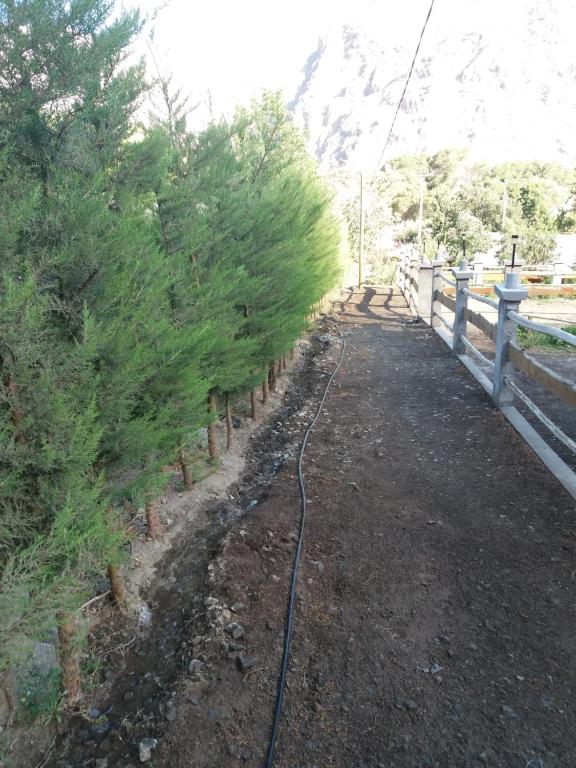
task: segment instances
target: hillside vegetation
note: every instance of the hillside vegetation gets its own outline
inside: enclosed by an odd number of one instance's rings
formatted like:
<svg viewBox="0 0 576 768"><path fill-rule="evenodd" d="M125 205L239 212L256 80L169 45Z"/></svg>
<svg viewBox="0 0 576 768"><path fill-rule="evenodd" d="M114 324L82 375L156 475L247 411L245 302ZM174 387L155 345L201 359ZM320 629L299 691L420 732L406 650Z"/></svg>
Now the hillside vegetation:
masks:
<svg viewBox="0 0 576 768"><path fill-rule="evenodd" d="M400 243L415 243L417 239L420 194L423 198L423 256L430 260L442 258L452 261L462 257L463 250L471 260L475 253L486 253L493 248L501 261L510 260L512 234L520 235L519 259L526 264L539 264L552 261L555 255L557 234L576 234L576 170L556 163L528 162L512 162L495 165L470 162L464 150L446 149L429 156L419 154L402 156L384 164L381 170L365 181L364 207L365 219L364 242L367 254L376 264L387 259L386 245L382 246L381 233L392 226ZM338 169L331 174L349 230L351 253L357 253L359 228L359 175Z"/></svg>
<svg viewBox="0 0 576 768"><path fill-rule="evenodd" d="M292 348L315 304L336 283L339 224L331 214L330 198L278 96L268 95L259 103L238 111L232 123L213 123L198 135L187 132L183 108L163 81L165 115L146 127L137 125L134 117L148 89L142 65L128 66L127 49L141 25L133 13L112 16L112 2L101 0L7 0L0 3L0 612L0 671L57 625L65 652L80 604L93 594L93 581L108 570L121 608L122 588L115 581L127 547L121 510L127 501L135 507L148 505L152 526L154 503L167 480L163 467L179 460L188 485L191 481L188 457L202 427L208 427L211 455L217 452L209 425L238 398L264 382L270 366ZM64 668L70 693L74 694L74 670Z"/></svg>

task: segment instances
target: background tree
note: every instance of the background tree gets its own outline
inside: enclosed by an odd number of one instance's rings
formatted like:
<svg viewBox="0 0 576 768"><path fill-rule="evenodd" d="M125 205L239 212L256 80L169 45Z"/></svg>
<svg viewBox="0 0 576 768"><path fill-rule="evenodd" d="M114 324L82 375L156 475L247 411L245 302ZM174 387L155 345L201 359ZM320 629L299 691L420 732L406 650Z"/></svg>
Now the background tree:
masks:
<svg viewBox="0 0 576 768"><path fill-rule="evenodd" d="M392 229L396 243L417 246L420 188L424 179L424 206L423 239L426 258L436 258L440 252L447 252L452 260L461 255L464 241L468 257L491 251L502 259L508 259L510 254L509 239L513 233L522 237L522 260L528 263L548 263L553 260L556 248L555 234L573 232L574 228L575 171L555 163L513 162L491 166L485 163L472 163L463 150L444 149L428 157L421 155L405 155L392 160L376 175L365 198L368 242L371 236L370 220L372 215L384 231ZM357 251L358 233L358 198L354 181L348 178L349 189L354 191L346 198L341 192L336 198L351 233L352 255ZM341 172L331 177L339 191L344 182ZM366 248L368 259L374 260L371 245Z"/></svg>

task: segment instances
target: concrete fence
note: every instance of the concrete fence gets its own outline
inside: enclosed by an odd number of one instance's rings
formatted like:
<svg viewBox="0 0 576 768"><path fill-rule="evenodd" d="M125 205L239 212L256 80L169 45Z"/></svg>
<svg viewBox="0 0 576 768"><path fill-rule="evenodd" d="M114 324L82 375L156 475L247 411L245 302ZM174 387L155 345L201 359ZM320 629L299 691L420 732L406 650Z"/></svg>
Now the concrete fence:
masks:
<svg viewBox="0 0 576 768"><path fill-rule="evenodd" d="M572 496L576 499L576 474L520 412L516 406L520 404L558 441L570 452L576 454L576 442L544 413L519 385L517 373L521 371L526 377L570 407L576 406L576 383L560 375L520 348L517 339L517 327L548 335L575 347L576 336L553 326L534 322L520 313L521 302L528 297L527 287L521 284L521 273L509 271L503 274L503 282L493 288L497 299L488 298L473 288L475 272L463 261L458 268L445 269L439 264L427 264L408 259L398 265L397 282L412 312L431 327L443 340L481 385L504 415ZM483 353L475 346L468 333L469 324L478 330L489 342L490 352ZM489 320L492 315L496 322Z"/></svg>
<svg viewBox="0 0 576 768"><path fill-rule="evenodd" d="M556 287L564 285L568 281L576 278L576 273L572 270L567 268L566 264L562 262L558 262L548 265L543 265L538 268L521 268L522 277L535 284L542 283L546 280L549 280L549 284ZM505 266L500 264L489 265L479 261L475 261L472 265L473 275L472 281L474 285L482 285L491 282L501 281L506 273L511 270L509 265Z"/></svg>
<svg viewBox="0 0 576 768"><path fill-rule="evenodd" d="M561 262L531 268L519 264L512 268L510 264L504 265L499 263L489 264L475 260L471 266L472 276L470 283L481 291L490 292L494 284L501 283L509 271L520 272L522 279L527 285L530 296L567 295L576 295L576 272ZM405 252L398 262L397 272L398 278L397 283L403 290L412 279L418 282L418 271L423 265L415 254L410 254Z"/></svg>

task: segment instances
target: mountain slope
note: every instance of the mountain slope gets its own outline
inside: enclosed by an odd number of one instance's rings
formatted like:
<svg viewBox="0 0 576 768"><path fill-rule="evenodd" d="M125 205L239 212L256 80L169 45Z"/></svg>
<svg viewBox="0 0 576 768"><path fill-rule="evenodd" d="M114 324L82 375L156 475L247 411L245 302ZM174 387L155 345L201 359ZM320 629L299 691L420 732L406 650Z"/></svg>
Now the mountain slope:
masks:
<svg viewBox="0 0 576 768"><path fill-rule="evenodd" d="M385 159L404 152L432 152L447 146L471 147L472 156L491 161L534 158L576 163L576 98L576 50L568 32L575 12L569 0L553 0L544 6L532 0L512 1L505 18L494 0L474 1L442 8L432 18ZM410 29L395 30L394 22L386 24L380 10L381 24L371 18L348 24L321 39L304 66L302 79L290 106L297 122L309 132L311 149L326 167L345 165L374 167L384 144L411 61L422 19L414 17Z"/></svg>

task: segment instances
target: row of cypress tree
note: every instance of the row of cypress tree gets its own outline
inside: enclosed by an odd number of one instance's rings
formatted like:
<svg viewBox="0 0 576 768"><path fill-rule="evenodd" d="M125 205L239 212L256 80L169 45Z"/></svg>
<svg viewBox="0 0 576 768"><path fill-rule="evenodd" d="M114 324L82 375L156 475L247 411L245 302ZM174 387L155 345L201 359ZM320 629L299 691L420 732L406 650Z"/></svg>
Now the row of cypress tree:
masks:
<svg viewBox="0 0 576 768"><path fill-rule="evenodd" d="M227 405L265 381L270 365L291 349L315 303L333 286L337 275L338 227L331 213L329 196L278 96L268 95L249 109L239 110L231 123L218 122L195 134L188 132L182 111L163 83L167 116L143 128L134 119L148 88L141 65L129 66L125 57L142 24L135 13L115 15L112 0L0 0L0 429L0 670L24 643L58 624L63 628L88 593L95 573L114 573L123 553L122 517L116 513L125 499L153 504L167 479L163 467L180 459L189 480L188 451L201 427L209 425Z"/></svg>

